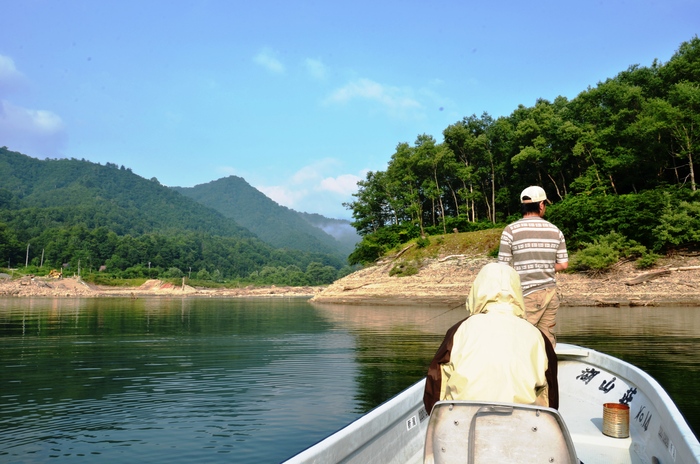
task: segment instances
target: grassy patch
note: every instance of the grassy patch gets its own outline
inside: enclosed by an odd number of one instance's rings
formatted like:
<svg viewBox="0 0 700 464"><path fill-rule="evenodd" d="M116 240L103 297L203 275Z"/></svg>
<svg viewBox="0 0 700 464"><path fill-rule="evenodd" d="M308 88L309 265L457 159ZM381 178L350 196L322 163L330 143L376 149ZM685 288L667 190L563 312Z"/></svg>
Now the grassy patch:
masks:
<svg viewBox="0 0 700 464"><path fill-rule="evenodd" d="M401 261L396 264L392 268L389 273L390 276L403 277L417 274L419 271L419 267L416 263L412 262L405 262Z"/></svg>
<svg viewBox="0 0 700 464"><path fill-rule="evenodd" d="M417 274L420 270L425 259L438 259L453 255L464 256L468 258L483 258L497 254L502 229L489 229L479 231L438 235L415 239L392 250L385 255L385 259L393 260L394 264L389 273L390 276L403 277Z"/></svg>
<svg viewBox="0 0 700 464"><path fill-rule="evenodd" d="M471 232L437 235L416 239L401 245L387 253L386 258L391 258L401 253L400 258L406 262L412 261L419 262L426 258L437 259L452 255L463 255L476 258L489 256L498 250L502 229L498 228ZM414 245L402 253L400 252L410 245Z"/></svg>

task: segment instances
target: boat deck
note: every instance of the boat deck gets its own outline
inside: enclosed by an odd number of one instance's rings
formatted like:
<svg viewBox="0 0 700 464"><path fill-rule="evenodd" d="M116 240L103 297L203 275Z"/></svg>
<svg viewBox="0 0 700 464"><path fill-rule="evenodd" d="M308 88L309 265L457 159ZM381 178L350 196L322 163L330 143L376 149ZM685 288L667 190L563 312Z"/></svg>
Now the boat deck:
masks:
<svg viewBox="0 0 700 464"><path fill-rule="evenodd" d="M578 398L560 390L560 406L559 410L565 422L575 446L576 452L580 461L586 464L624 463L639 464L643 462L632 450L632 438L612 438L603 434L602 406L597 402L593 402L588 398Z"/></svg>
<svg viewBox="0 0 700 464"><path fill-rule="evenodd" d="M678 455L692 455L697 452L691 448L678 451L695 441L672 401L655 380L632 365L589 349L571 345L557 345L559 360L559 388L560 400L559 411L565 422L574 443L579 460L585 464L608 463L639 464L643 463L678 462ZM603 433L603 405L607 403L623 403L629 405L629 437L621 438L609 437Z"/></svg>

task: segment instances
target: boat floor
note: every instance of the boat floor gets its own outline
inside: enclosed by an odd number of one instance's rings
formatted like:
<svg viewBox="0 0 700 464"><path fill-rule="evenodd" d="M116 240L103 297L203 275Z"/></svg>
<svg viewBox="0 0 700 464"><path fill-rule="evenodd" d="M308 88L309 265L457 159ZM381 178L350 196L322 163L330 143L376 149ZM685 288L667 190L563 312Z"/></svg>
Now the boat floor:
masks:
<svg viewBox="0 0 700 464"><path fill-rule="evenodd" d="M632 438L612 438L603 434L602 417L593 417L590 411L600 409L600 405L592 404L569 395L561 395L560 400L560 411L572 438L579 460L585 464L604 463L628 463L635 464L643 462L631 451L632 443Z"/></svg>
<svg viewBox="0 0 700 464"><path fill-rule="evenodd" d="M599 402L587 397L576 397L570 392L560 388L560 400L559 411L563 418L568 429L575 447L578 459L585 464L608 463L637 464L643 462L632 449L632 438L613 438L603 434L602 406ZM560 364L560 375L566 375L566 364Z"/></svg>

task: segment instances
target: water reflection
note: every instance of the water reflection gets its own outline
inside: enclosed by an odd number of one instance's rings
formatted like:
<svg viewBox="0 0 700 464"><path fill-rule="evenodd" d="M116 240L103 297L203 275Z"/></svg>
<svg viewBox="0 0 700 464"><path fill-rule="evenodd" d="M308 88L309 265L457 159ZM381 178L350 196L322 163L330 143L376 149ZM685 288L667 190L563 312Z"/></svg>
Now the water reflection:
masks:
<svg viewBox="0 0 700 464"><path fill-rule="evenodd" d="M279 462L333 432L424 376L428 365L448 327L466 316L465 308L365 307L339 305L312 305L302 300L129 299L0 299L0 462L74 460L76 456L100 455L101 460L171 462ZM559 318L559 340L603 350L644 368L661 382L697 431L700 406L692 390L700 369L697 341L700 325L700 308L563 308Z"/></svg>
<svg viewBox="0 0 700 464"><path fill-rule="evenodd" d="M261 456L264 462L279 460L355 418L355 407L347 380L355 377L354 340L341 331L334 331L304 300L279 302L190 300L9 300L2 300L0 323L0 452L1 462L24 462L31 456L33 460L71 460L77 456L98 455L113 462L141 461L156 462L249 462ZM328 358L338 357L333 376L328 376Z"/></svg>
<svg viewBox="0 0 700 464"><path fill-rule="evenodd" d="M451 311L443 309L437 312L432 308L385 306L366 306L314 304L320 315L334 326L348 330L353 336L357 345L356 352L356 359L358 366L356 399L358 413L362 414L377 406L382 402L404 390L407 386L424 377L429 363L438 347L442 335L452 323L450 317L438 317L447 315L451 312L462 318L466 316L466 311Z"/></svg>

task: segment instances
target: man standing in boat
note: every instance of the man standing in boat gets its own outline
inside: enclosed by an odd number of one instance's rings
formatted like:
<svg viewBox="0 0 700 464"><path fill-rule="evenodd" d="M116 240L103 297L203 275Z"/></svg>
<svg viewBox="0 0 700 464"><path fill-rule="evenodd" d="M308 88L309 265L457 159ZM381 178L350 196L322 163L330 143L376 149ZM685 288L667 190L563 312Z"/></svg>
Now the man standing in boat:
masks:
<svg viewBox="0 0 700 464"><path fill-rule="evenodd" d="M424 393L424 404L429 414L437 400L472 400L541 405L558 409L557 356L546 335L524 319L525 310L519 277L513 268L497 263L489 263L481 269L470 290L466 305L470 315L449 329L428 370Z"/></svg>
<svg viewBox="0 0 700 464"><path fill-rule="evenodd" d="M554 225L544 219L548 199L544 190L538 186L530 186L523 190L520 196L523 218L507 226L502 233L498 257L500 262L511 265L519 274L526 308L526 319L541 330L549 339L554 347L556 345L555 327L557 313L560 303L556 287L555 273L564 270L568 267L568 254L563 233Z"/></svg>

